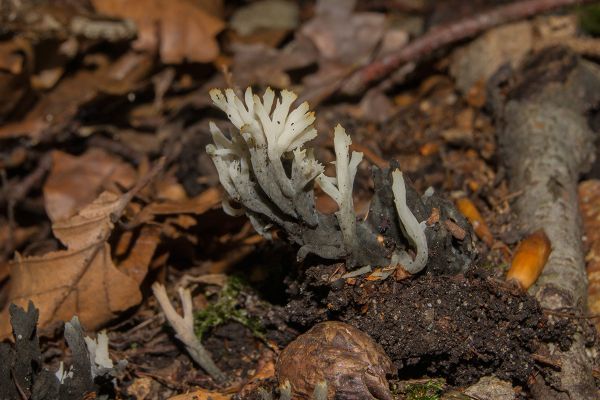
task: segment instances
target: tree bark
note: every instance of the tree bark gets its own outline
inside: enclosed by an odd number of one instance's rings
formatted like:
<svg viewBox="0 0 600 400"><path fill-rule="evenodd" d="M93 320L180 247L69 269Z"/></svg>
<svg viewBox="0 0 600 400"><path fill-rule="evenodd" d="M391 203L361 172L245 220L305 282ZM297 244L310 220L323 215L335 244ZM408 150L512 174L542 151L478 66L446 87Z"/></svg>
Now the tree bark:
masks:
<svg viewBox="0 0 600 400"><path fill-rule="evenodd" d="M562 49L554 48L546 50L526 61L517 73L501 70L489 81L492 107L499 123L498 136L501 157L507 169L511 190L523 193L515 199L513 207L519 217L520 229L524 235L543 227L552 243L552 253L539 280L531 290L544 309L583 312L586 304L587 282L582 241L582 229L577 197L577 184L579 176L588 169L594 156L594 135L588 125L586 112L600 101L600 68ZM554 399L595 399L597 395L592 374L592 360L587 356L583 331L584 327L580 324L569 351L563 351L550 347L553 357L559 358L562 366L560 371L549 373L543 383L540 379L531 387L535 398Z"/></svg>

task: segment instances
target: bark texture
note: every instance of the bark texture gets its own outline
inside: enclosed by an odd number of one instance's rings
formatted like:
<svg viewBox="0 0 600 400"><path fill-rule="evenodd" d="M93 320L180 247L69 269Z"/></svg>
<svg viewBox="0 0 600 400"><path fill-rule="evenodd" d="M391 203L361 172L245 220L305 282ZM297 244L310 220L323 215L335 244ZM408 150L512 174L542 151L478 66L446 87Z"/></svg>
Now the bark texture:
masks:
<svg viewBox="0 0 600 400"><path fill-rule="evenodd" d="M515 199L514 210L518 213L522 234L530 233L540 228L545 229L553 248L548 262L539 280L531 290L545 309L578 312L583 312L586 304L587 280L582 242L582 229L577 197L577 182L580 175L588 169L594 156L594 135L587 123L586 112L598 104L600 97L600 68L579 58L563 49L553 48L544 51L527 60L518 72L500 70L490 82L491 103L499 123L498 137L503 161L507 169L512 191L522 193ZM553 356L560 359L561 370L545 377L545 382L533 385L532 390L536 398L553 399L596 399L591 360L587 357L582 327L575 336L573 344L567 352L551 349Z"/></svg>

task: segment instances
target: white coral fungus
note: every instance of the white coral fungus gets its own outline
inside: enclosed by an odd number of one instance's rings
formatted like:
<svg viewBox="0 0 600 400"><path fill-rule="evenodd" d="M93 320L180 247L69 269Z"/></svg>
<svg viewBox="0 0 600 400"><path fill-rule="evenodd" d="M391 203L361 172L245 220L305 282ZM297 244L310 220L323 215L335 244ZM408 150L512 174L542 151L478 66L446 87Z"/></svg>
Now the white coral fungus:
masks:
<svg viewBox="0 0 600 400"><path fill-rule="evenodd" d="M326 176L322 173L317 177L317 181L323 191L335 200L339 207L339 211L336 214L346 246L350 249L355 249L357 245L356 226L356 220L353 203L352 190L358 166L363 157L363 153L355 152L349 158L349 147L351 143L351 139L342 126L338 124L335 128L334 133L334 146L336 157L336 178Z"/></svg>
<svg viewBox="0 0 600 400"><path fill-rule="evenodd" d="M207 146L207 151L212 158L219 174L219 178L228 196L224 201L224 211L232 215L247 214L257 231L268 237L271 225L283 227L289 232L301 226L317 227L320 220L315 210L312 186L316 182L340 206L336 216L343 241L343 248L339 249L334 245L323 246L320 255L333 257L348 256L359 252L359 238L352 196L352 188L358 166L364 156L358 152L349 153L350 138L340 125L336 126L334 134L336 177L329 177L323 174L324 167L314 158L312 149L302 149L303 145L317 135L314 126L315 117L306 101L293 110L292 105L298 95L284 89L278 97L272 89L267 89L261 98L248 88L245 92L243 101L238 98L232 89L210 91L210 96L216 106L225 112L235 127L230 139L211 121L210 128L214 143ZM406 204L405 182L400 171L396 169L392 175L393 180L392 187L396 208L402 231L417 251L414 259L404 250L395 250L391 257L391 265L399 265L412 274L424 269L427 260L427 244L424 232L425 224L418 222ZM314 229L310 234L326 238L331 233ZM233 199L244 207L238 210L229 204L228 199ZM312 243L304 246L308 252L315 251L319 245Z"/></svg>
<svg viewBox="0 0 600 400"><path fill-rule="evenodd" d="M393 182L392 187L396 209L401 223L400 225L404 234L416 249L416 255L414 260L405 252L397 252L392 257L392 265L397 264L401 265L404 269L410 273L414 273L418 272L424 268L428 259L428 252L427 243L424 231L426 227L426 221L419 223L406 204L406 191L405 184L402 172L397 169L392 173Z"/></svg>

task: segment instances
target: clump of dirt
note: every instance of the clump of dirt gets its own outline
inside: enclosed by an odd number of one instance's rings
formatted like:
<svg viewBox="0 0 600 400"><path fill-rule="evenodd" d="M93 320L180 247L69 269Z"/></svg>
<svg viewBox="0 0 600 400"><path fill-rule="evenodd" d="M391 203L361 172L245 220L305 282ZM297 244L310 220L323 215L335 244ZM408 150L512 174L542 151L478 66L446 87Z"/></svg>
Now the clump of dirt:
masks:
<svg viewBox="0 0 600 400"><path fill-rule="evenodd" d="M489 374L518 383L525 383L533 371L535 362L532 356L544 342L560 338L559 346L569 348L574 326L563 321L560 327L549 322L534 298L481 272L469 272L465 275L443 276L426 274L411 279L378 281L371 282L364 279L331 281L336 268L321 266L307 269L304 282L294 288L294 298L287 306L292 323L307 327L323 320L340 320L367 332L381 345L397 366L401 377L411 378L424 375L445 377L451 385L468 385Z"/></svg>

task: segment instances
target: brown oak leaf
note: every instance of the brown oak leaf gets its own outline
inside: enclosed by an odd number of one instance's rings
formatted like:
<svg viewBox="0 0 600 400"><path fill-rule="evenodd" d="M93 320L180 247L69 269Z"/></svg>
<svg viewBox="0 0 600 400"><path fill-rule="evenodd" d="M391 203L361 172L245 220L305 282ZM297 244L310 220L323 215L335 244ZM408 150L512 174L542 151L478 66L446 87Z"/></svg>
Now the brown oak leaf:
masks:
<svg viewBox="0 0 600 400"><path fill-rule="evenodd" d="M142 299L137 280L117 269L111 257L111 250L107 241L114 227L114 221L118 219L138 188L120 196L110 192L104 192L91 204L69 219L54 223L52 227L55 236L66 246L66 250L53 251L42 256L22 257L18 255L12 265L9 298L7 305L0 315L0 338L6 338L11 332L8 315L8 304L13 303L23 306L31 299L40 310L39 326L43 327L54 321L68 321L73 315L77 315L86 329L94 330L116 316L118 312L125 310L140 303Z"/></svg>

